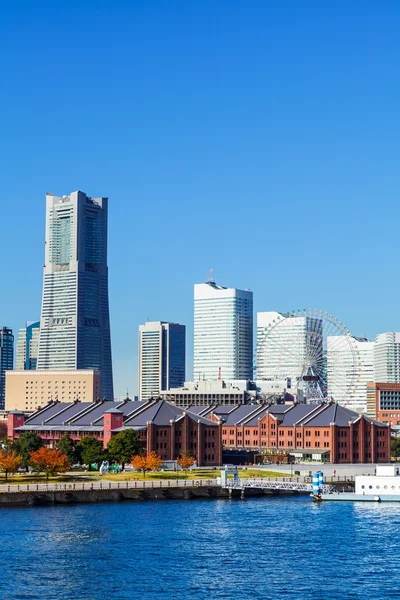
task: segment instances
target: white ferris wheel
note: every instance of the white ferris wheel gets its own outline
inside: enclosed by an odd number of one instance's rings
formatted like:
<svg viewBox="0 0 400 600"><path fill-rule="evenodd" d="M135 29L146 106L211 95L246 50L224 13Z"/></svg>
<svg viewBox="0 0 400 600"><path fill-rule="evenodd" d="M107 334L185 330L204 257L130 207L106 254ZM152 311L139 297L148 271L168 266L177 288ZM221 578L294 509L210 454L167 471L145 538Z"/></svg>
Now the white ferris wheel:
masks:
<svg viewBox="0 0 400 600"><path fill-rule="evenodd" d="M330 400L346 405L355 395L359 384L361 371L360 356L355 339L343 322L324 311L309 308L295 310L288 313L261 313L268 316L267 321L262 326L258 326L257 355L257 379L291 379L292 389L299 399L304 398L307 402Z"/></svg>

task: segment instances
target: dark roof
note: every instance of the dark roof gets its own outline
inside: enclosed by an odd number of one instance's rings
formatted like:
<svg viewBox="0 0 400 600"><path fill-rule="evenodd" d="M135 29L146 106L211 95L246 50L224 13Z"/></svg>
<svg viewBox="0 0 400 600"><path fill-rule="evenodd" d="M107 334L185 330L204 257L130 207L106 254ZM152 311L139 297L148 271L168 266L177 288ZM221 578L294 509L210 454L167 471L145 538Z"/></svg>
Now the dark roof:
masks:
<svg viewBox="0 0 400 600"><path fill-rule="evenodd" d="M279 420L281 425L286 426L293 426L317 409L315 405L296 404L288 408L283 414L279 415Z"/></svg>
<svg viewBox="0 0 400 600"><path fill-rule="evenodd" d="M142 410L136 412L125 421L124 425L129 426L145 426L149 421L159 426L169 425L171 420L175 422L182 418L185 411L194 421L213 426L218 426L216 423L197 414L168 402L164 400L158 400L146 403Z"/></svg>

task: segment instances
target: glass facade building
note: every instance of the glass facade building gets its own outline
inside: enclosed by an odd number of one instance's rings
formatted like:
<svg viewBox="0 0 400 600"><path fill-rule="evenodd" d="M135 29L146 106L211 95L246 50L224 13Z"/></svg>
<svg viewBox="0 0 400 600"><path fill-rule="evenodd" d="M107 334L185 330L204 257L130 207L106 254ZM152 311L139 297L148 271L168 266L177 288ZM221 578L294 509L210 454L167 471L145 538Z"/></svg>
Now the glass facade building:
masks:
<svg viewBox="0 0 400 600"><path fill-rule="evenodd" d="M16 370L36 370L39 344L40 326L40 321L35 322L28 322L25 328L20 328L16 345L16 364L15 366Z"/></svg>
<svg viewBox="0 0 400 600"><path fill-rule="evenodd" d="M184 384L185 378L185 326L176 323L158 322L148 322L139 327L139 399L144 400L158 396L162 390L180 387Z"/></svg>
<svg viewBox="0 0 400 600"><path fill-rule="evenodd" d="M400 332L388 332L386 333L378 334L376 338L374 350L374 377L373 381L377 382L394 383L400 383Z"/></svg>
<svg viewBox="0 0 400 600"><path fill-rule="evenodd" d="M14 338L12 330L6 327L0 328L0 410L4 410L5 406L5 389L6 371L13 370L14 362Z"/></svg>
<svg viewBox="0 0 400 600"><path fill-rule="evenodd" d="M66 196L59 197L52 195L46 195L46 242L42 307L40 325L40 335L37 368L46 370L69 369L94 369L101 371L100 390L101 399L114 400L113 386L109 310L107 251L108 198L91 198L82 192L78 191Z"/></svg>
<svg viewBox="0 0 400 600"><path fill-rule="evenodd" d="M213 380L222 379L227 381L253 379L253 293L249 290L242 290L219 286L212 281L202 284L195 284L194 289L194 380Z"/></svg>

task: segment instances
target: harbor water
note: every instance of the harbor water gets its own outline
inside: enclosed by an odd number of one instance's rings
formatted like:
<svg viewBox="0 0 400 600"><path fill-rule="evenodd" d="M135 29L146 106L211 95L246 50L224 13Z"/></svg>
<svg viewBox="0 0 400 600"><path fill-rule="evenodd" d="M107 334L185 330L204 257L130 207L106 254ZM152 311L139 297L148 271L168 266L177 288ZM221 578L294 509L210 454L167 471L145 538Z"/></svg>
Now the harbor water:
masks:
<svg viewBox="0 0 400 600"><path fill-rule="evenodd" d="M398 533L400 526L400 504L346 503L314 503L308 497L245 500L155 501L1 509L0 580L0 596L7 600L39 599L112 600L139 598L143 600L172 599L308 599L369 598L398 597L398 571L400 564L398 548Z"/></svg>

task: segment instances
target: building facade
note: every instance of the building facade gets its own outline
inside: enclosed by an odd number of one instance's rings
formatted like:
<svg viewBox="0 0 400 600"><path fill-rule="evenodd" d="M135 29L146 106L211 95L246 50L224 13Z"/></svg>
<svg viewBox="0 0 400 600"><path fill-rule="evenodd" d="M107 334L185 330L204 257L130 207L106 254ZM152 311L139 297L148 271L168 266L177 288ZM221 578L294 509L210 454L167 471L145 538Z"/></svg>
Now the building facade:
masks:
<svg viewBox="0 0 400 600"><path fill-rule="evenodd" d="M6 380L5 403L6 410L12 410L16 409L25 412L34 412L40 408L45 406L50 402L70 402L74 401L95 402L100 396L100 372L92 370L69 370L59 371L47 370L19 371L15 370L6 372Z"/></svg>
<svg viewBox="0 0 400 600"><path fill-rule="evenodd" d="M377 335L374 350L374 378L370 381L393 383L400 383L400 332L388 332Z"/></svg>
<svg viewBox="0 0 400 600"><path fill-rule="evenodd" d="M185 363L186 357L185 326L175 323L169 323L161 322L149 322L139 327L139 400L145 400L158 396L162 390L181 387L185 380Z"/></svg>
<svg viewBox="0 0 400 600"><path fill-rule="evenodd" d="M40 321L35 322L28 322L25 328L20 328L16 345L16 362L15 366L16 370L35 370L37 367L37 360L39 344L40 326Z"/></svg>
<svg viewBox="0 0 400 600"><path fill-rule="evenodd" d="M346 336L328 336L327 341L327 364L328 396L336 401L338 401L350 409L360 413L367 412L367 386L368 382L374 381L374 350L375 342L367 339L352 336L350 344L345 343ZM344 394L343 389L347 382L348 393Z"/></svg>
<svg viewBox="0 0 400 600"><path fill-rule="evenodd" d="M382 383L370 382L367 387L368 403L368 414L371 418L375 418L383 423L390 425L391 428L400 430L400 383Z"/></svg>
<svg viewBox="0 0 400 600"><path fill-rule="evenodd" d="M102 398L113 400L113 387L108 291L107 243L108 209L108 198L90 198L78 190L67 196L58 197L53 195L46 195L46 242L42 307L40 325L40 335L37 368L41 370L94 369L101 372L100 394Z"/></svg>
<svg viewBox="0 0 400 600"><path fill-rule="evenodd" d="M203 284L195 284L194 289L194 380L214 380L220 378L228 381L248 379L253 379L253 367L252 363L253 347L253 293L248 290L242 290L218 286L213 280Z"/></svg>
<svg viewBox="0 0 400 600"><path fill-rule="evenodd" d="M14 368L14 338L12 330L6 327L0 328L0 410L5 410L5 393L6 373Z"/></svg>
<svg viewBox="0 0 400 600"><path fill-rule="evenodd" d="M276 452L286 453L299 460L338 463L363 463L390 462L390 427L386 424L381 423L334 403L324 403L316 405L294 404L290 406L281 405L271 406L244 405L229 408L225 407L203 409L199 414L203 417L211 418L222 422L222 441L224 450L255 450L266 455Z"/></svg>
<svg viewBox="0 0 400 600"><path fill-rule="evenodd" d="M248 381L243 381L241 386L230 382L226 382L222 380L215 381L185 382L184 386L174 389L167 390L160 393L160 397L181 407L193 406L226 405L234 405L243 404L248 401L249 395L247 391L248 385Z"/></svg>
<svg viewBox="0 0 400 600"><path fill-rule="evenodd" d="M176 460L185 452L190 453L195 459L198 466L216 466L222 464L221 425L211 420L181 409L162 400L154 400L143 402L134 402L126 400L122 402L105 402L87 403L83 402L50 404L27 419L21 411L11 411L8 416L8 436L13 440L19 437L23 432L32 431L42 438L46 446L55 447L63 434L68 434L77 443L82 437L91 436L100 440L105 448L112 437L119 432L129 429L138 431L144 450L148 452L155 451L163 460Z"/></svg>

